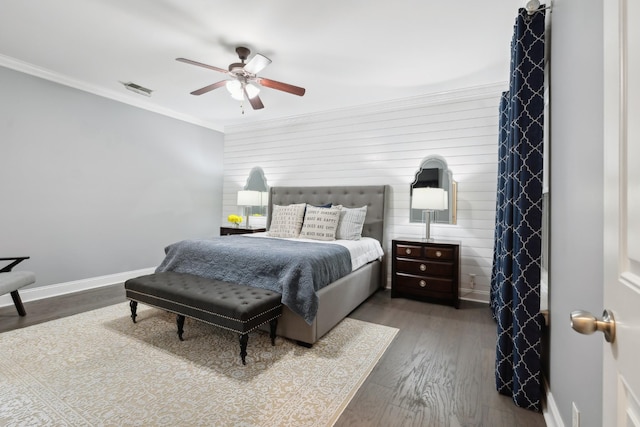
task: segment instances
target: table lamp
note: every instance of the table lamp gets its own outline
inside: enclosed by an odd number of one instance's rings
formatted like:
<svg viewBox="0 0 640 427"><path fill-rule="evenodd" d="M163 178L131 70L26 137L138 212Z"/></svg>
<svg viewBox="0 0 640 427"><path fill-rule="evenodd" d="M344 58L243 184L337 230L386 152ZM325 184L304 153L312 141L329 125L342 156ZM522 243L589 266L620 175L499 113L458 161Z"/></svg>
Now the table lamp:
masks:
<svg viewBox="0 0 640 427"><path fill-rule="evenodd" d="M431 221L431 213L436 210L444 210L448 208L448 198L447 193L444 189L438 188L425 187L423 188L414 188L412 194L411 209L421 209L425 214L425 239L429 240L431 235L430 231Z"/></svg>
<svg viewBox="0 0 640 427"><path fill-rule="evenodd" d="M257 191L247 190L238 191L237 200L237 205L243 207L245 211L246 221L246 227L249 228L249 208L255 206L261 206L261 201L262 197L261 192Z"/></svg>

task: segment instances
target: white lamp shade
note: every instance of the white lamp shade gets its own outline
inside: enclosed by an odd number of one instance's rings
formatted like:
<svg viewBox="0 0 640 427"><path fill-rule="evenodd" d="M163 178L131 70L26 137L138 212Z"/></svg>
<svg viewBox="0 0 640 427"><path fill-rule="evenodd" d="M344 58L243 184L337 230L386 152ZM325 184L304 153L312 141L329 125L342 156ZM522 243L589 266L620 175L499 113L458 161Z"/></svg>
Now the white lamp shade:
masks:
<svg viewBox="0 0 640 427"><path fill-rule="evenodd" d="M268 205L269 193L270 192L261 192L261 202L260 206L266 206Z"/></svg>
<svg viewBox="0 0 640 427"><path fill-rule="evenodd" d="M237 202L237 206L261 206L261 192L257 191L246 190L238 191Z"/></svg>
<svg viewBox="0 0 640 427"><path fill-rule="evenodd" d="M425 188L414 188L413 190L411 206L412 209L435 210L444 210L448 208L448 197L447 193L444 189L427 187Z"/></svg>

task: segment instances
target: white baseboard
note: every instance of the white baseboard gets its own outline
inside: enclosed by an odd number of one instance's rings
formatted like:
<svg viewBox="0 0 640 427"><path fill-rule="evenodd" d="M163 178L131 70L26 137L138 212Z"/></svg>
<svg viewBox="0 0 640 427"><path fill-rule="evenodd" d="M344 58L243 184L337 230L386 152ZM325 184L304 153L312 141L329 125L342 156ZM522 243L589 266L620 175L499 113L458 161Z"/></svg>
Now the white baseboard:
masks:
<svg viewBox="0 0 640 427"><path fill-rule="evenodd" d="M490 296L488 291L480 290L465 288L460 288L460 299L463 300L486 303L488 304L490 300Z"/></svg>
<svg viewBox="0 0 640 427"><path fill-rule="evenodd" d="M45 286L33 288L27 288L19 290L20 295L23 302L33 301L72 293L87 290L94 289L123 282L131 278L152 273L156 270L154 266L149 268L90 278ZM489 303L489 292L463 288L460 291L460 299L470 301L485 303ZM13 305L13 302L9 294L0 296L0 307Z"/></svg>
<svg viewBox="0 0 640 427"><path fill-rule="evenodd" d="M490 296L488 291L484 291L464 288L461 288L459 296L461 300L464 300L489 304L489 300ZM386 284L388 285L384 289L391 290L390 284Z"/></svg>
<svg viewBox="0 0 640 427"><path fill-rule="evenodd" d="M548 427L564 427L564 424L560 415L557 405L549 388L546 378L543 378L543 384L546 395L546 400L543 405L542 411L546 425Z"/></svg>
<svg viewBox="0 0 640 427"><path fill-rule="evenodd" d="M155 272L155 267L108 275L95 277L74 281L33 288L19 289L20 298L25 302L33 301L72 293L122 283L128 279ZM13 305L13 301L9 294L0 296L0 307Z"/></svg>

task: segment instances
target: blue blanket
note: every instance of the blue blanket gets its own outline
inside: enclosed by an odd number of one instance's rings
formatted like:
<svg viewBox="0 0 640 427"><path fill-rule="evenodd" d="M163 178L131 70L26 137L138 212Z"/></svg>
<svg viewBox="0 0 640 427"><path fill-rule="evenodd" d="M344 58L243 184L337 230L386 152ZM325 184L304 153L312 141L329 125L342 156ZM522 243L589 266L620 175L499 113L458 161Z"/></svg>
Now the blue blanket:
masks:
<svg viewBox="0 0 640 427"><path fill-rule="evenodd" d="M166 257L155 272L174 271L271 290L282 294L282 303L311 324L316 315L318 306L318 290L351 272L351 258L348 249L339 245L291 241L287 240L232 235L208 239L185 240L172 244L165 248Z"/></svg>

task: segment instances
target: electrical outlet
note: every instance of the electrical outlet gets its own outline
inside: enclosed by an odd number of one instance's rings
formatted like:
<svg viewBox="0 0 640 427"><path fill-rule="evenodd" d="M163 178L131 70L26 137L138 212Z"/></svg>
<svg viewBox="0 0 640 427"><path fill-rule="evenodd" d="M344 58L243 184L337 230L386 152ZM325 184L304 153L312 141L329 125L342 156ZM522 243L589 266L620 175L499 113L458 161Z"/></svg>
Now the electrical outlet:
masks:
<svg viewBox="0 0 640 427"><path fill-rule="evenodd" d="M572 402L572 427L580 427L580 413L575 403L576 402Z"/></svg>
<svg viewBox="0 0 640 427"><path fill-rule="evenodd" d="M473 274L469 273L470 279L469 285L471 289L475 288L475 280L476 274Z"/></svg>

